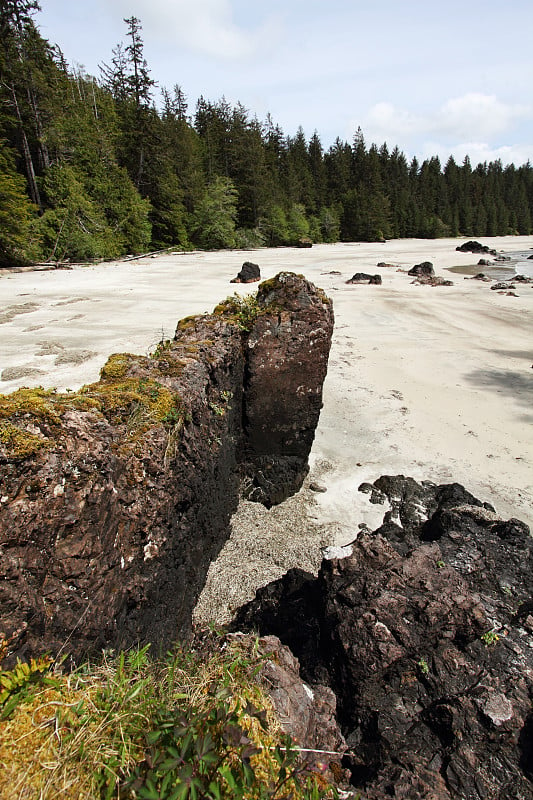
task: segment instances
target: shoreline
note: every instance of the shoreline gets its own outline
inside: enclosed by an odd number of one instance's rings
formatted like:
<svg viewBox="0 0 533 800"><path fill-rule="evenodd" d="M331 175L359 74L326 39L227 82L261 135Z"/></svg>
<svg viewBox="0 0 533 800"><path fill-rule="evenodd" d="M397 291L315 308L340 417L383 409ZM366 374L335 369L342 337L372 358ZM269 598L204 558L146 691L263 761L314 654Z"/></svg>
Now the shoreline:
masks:
<svg viewBox="0 0 533 800"><path fill-rule="evenodd" d="M502 517L514 516L533 526L533 377L532 362L533 286L517 284L516 297L490 290L491 284L448 272L448 266L472 266L473 255L455 251L459 239L414 240L315 246L307 250L288 248L167 255L60 270L25 272L0 277L4 301L0 316L0 392L7 393L23 385L74 389L96 380L108 355L118 352L149 353L162 338L171 338L179 318L209 311L227 295L255 293L257 285L230 284L245 260L258 262L263 280L285 270L302 273L333 299L336 321L321 416L310 459L310 474L300 494L273 510L242 505L234 519L234 535L212 568L201 612L215 622L217 605L237 605L252 596L256 588L296 565L311 569L320 561L320 547L352 541L361 523L375 529L387 508L372 505L357 487L384 474L402 474L437 483L459 482L481 500L491 502ZM451 277L454 286L418 286L406 273L414 264L431 260L437 275ZM499 237L482 241L498 250L519 252L533 247L533 237ZM346 285L346 281L357 271L382 275L382 286ZM312 492L310 483L320 483L326 492ZM246 596L233 596L242 583ZM267 536L275 524L281 533ZM377 268L379 261L393 266Z"/></svg>

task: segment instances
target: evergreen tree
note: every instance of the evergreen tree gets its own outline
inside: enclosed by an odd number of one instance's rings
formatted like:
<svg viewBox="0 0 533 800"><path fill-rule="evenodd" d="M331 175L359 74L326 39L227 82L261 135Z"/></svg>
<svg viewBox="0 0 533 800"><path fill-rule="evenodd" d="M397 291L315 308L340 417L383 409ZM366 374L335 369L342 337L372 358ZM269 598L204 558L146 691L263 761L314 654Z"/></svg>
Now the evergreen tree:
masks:
<svg viewBox="0 0 533 800"><path fill-rule="evenodd" d="M202 247L206 249L232 248L235 243L235 226L237 215L237 193L233 184L228 178L218 176L208 185L204 196L200 202L194 214L193 231L195 241Z"/></svg>

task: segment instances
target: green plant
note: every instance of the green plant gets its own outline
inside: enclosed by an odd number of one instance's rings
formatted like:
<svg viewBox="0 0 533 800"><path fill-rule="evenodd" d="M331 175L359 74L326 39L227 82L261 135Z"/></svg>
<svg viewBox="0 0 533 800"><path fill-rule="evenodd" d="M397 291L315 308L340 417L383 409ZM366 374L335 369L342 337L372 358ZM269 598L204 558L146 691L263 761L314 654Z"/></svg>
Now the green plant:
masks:
<svg viewBox="0 0 533 800"><path fill-rule="evenodd" d="M49 800L59 797L75 800L235 800L319 800L337 795L325 782L321 773L310 772L290 739L285 736L257 679L263 660L254 641L226 640L213 632L195 643L194 650L178 647L163 660L151 660L148 647L115 654L107 651L100 666L85 664L70 675L55 671L53 685L36 685L36 690L14 709L9 719L0 721L0 796L18 800L31 796Z"/></svg>
<svg viewBox="0 0 533 800"><path fill-rule="evenodd" d="M209 407L216 415L220 416L224 416L226 412L226 410L224 407L210 401L209 406Z"/></svg>
<svg viewBox="0 0 533 800"><path fill-rule="evenodd" d="M229 297L215 308L215 313L220 313L231 316L234 318L237 325L242 331L249 332L258 316L260 309L257 299L257 295L253 294L242 296L235 292L233 296Z"/></svg>
<svg viewBox="0 0 533 800"><path fill-rule="evenodd" d="M18 661L13 669L0 671L0 718L4 719L10 716L19 703L24 702L31 694L36 685L42 685L45 676L49 671L53 660L47 656L43 656L37 659L32 658L29 663Z"/></svg>
<svg viewBox="0 0 533 800"><path fill-rule="evenodd" d="M489 630L481 635L481 639L486 646L488 647L495 644L499 641L499 635L493 630Z"/></svg>
<svg viewBox="0 0 533 800"><path fill-rule="evenodd" d="M429 666L427 660L424 658L420 658L417 664L419 668L423 675L428 675L430 670L429 671Z"/></svg>
<svg viewBox="0 0 533 800"><path fill-rule="evenodd" d="M440 569L445 567L445 563L443 560L439 560L438 562L437 560L436 566Z"/></svg>

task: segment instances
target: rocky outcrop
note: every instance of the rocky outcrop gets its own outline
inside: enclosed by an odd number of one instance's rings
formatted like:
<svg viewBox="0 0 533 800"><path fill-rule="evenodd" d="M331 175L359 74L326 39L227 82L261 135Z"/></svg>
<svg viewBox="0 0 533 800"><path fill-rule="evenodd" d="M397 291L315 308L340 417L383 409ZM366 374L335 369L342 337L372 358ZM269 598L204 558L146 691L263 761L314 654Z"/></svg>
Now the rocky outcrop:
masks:
<svg viewBox="0 0 533 800"><path fill-rule="evenodd" d="M258 315L247 339L243 410L244 442L242 460L245 475L244 494L248 499L261 502L268 507L281 501L299 489L308 471L307 458L311 448L322 404L322 385L325 378L333 324L332 303L303 278L290 273L281 273L275 280L261 283L257 295Z"/></svg>
<svg viewBox="0 0 533 800"><path fill-rule="evenodd" d="M372 275L365 273L355 273L352 278L346 281L347 284L359 284L382 285L382 279L379 274Z"/></svg>
<svg viewBox="0 0 533 800"><path fill-rule="evenodd" d="M260 269L258 265L252 262L245 261L242 266L240 271L236 277L229 282L234 283L241 283L246 284L256 282L260 280Z"/></svg>
<svg viewBox="0 0 533 800"><path fill-rule="evenodd" d="M435 274L433 264L430 262L423 262L414 266L408 271L408 275L417 277L434 276Z"/></svg>
<svg viewBox="0 0 533 800"><path fill-rule="evenodd" d="M476 241L471 240L466 242L461 245L456 247L456 251L463 252L469 252L477 254L482 253L487 253L497 257L497 251L486 246Z"/></svg>
<svg viewBox="0 0 533 800"><path fill-rule="evenodd" d="M189 632L192 610L205 581L207 569L229 536L229 521L238 501L240 481L266 487L252 498L276 503L298 488L307 468L307 460L319 414L333 320L331 301L303 278L284 272L260 287L257 299L230 298L209 315L181 320L173 341L162 342L151 357L116 354L104 365L100 381L72 394L25 389L0 398L0 542L1 548L0 631L11 639L11 654L21 657L44 651L69 653L74 659L108 646L123 647L147 640L163 647Z"/></svg>
<svg viewBox="0 0 533 800"><path fill-rule="evenodd" d="M527 526L517 520L504 520L457 484L439 486L396 475L362 486L372 501L390 506L379 530L362 532L356 541L344 549L345 557L323 562L318 579L294 569L281 580L260 590L255 601L241 610L234 626L277 635L300 659L304 680L329 685L337 696L339 716L351 755L343 761L351 769L352 781L368 800L384 800L388 797L435 800L494 800L505 797L524 800L533 798L533 715L531 701L533 693L533 569L532 542Z"/></svg>

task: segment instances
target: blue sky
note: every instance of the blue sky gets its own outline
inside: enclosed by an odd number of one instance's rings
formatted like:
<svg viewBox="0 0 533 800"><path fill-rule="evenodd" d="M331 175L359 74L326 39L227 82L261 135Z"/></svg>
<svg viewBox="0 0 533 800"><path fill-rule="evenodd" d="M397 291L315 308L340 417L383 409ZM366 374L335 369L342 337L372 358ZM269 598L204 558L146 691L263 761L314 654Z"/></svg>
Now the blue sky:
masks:
<svg viewBox="0 0 533 800"><path fill-rule="evenodd" d="M308 139L316 129L326 149L338 137L349 142L360 125L368 142L396 144L411 158L438 154L444 161L451 153L460 161L468 152L473 162L498 159L519 165L533 159L533 56L530 45L533 22L532 0L449 0L445 3L428 0L272 0L261 4L250 0L91 0L41 0L42 11L35 18L44 36L61 47L69 63L84 66L88 74L99 75L98 64L111 61L111 50L126 37L123 18L135 15L142 21L146 57L154 80L170 89L178 83L188 97L191 115L200 94L209 100L239 101L262 121L269 112L287 135L293 135L301 124Z"/></svg>

